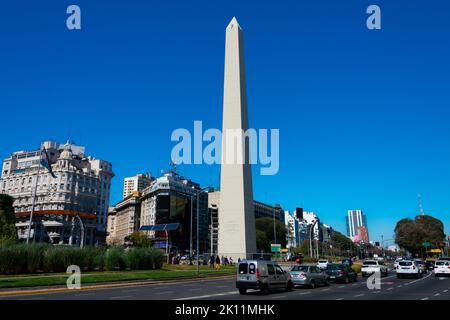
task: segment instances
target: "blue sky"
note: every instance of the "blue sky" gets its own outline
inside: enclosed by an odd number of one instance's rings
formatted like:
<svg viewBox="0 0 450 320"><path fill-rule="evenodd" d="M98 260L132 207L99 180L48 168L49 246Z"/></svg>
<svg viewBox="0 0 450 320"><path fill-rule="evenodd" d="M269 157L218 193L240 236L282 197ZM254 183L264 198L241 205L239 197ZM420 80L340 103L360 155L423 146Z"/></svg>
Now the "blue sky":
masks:
<svg viewBox="0 0 450 320"><path fill-rule="evenodd" d="M244 30L250 126L254 128L280 128L280 172L274 176L260 176L254 167L254 194L256 199L270 203L279 203L289 211L298 206L317 213L323 221L344 232L346 210L360 208L366 213L372 240L391 238L396 221L404 217L412 217L419 213L417 194L422 193L425 212L443 220L448 234L450 230L450 58L450 4L446 1L282 1L95 1L75 0L71 2L43 0L38 1L12 1L2 3L0 13L0 92L1 122L0 156L4 157L17 150L38 148L40 140L51 139L63 142L70 136L76 143L86 145L88 153L112 162L116 174L112 188L112 203L121 199L122 178L142 171L157 174L167 168L174 143L170 141L171 132L177 128L193 129L193 120L202 120L204 128L220 128L223 88L224 29L234 15ZM218 166L185 165L179 168L179 172L205 185L219 185ZM80 5L82 13L82 31L68 31L65 25L66 7L71 4ZM366 28L366 7L377 3L382 9L382 30L372 31Z"/></svg>

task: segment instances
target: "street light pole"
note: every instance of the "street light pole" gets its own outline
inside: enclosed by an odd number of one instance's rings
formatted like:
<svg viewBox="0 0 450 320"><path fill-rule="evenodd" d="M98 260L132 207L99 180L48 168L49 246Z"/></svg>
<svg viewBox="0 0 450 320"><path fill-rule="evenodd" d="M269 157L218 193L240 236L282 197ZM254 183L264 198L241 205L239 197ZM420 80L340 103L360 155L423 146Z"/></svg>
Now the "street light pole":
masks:
<svg viewBox="0 0 450 320"><path fill-rule="evenodd" d="M195 190L197 191L197 226L197 246L196 250L197 258L197 274L199 274L199 206L199 196L200 192L199 190Z"/></svg>
<svg viewBox="0 0 450 320"><path fill-rule="evenodd" d="M191 202L190 219L190 254L189 259L192 259L193 241L193 201L194 195L191 195L190 198ZM197 205L198 207L198 204Z"/></svg>
<svg viewBox="0 0 450 320"><path fill-rule="evenodd" d="M35 209L36 197L38 185L39 175L40 177L40 172L42 164L41 165L42 159L42 153L43 155L42 148L42 144L40 148L39 158L39 162L35 181L34 182L32 200L32 205L30 213L29 224L28 222L27 238L26 243L29 244L31 231L32 222L33 216ZM36 227L34 233L35 236L36 231Z"/></svg>

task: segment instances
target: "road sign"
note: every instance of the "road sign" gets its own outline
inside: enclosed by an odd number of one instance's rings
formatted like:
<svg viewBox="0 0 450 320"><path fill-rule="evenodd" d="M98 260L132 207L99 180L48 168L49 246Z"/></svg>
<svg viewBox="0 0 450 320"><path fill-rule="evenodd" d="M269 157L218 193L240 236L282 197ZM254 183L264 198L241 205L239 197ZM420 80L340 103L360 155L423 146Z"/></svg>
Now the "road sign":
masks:
<svg viewBox="0 0 450 320"><path fill-rule="evenodd" d="M271 244L271 252L279 252L277 253L281 252L281 244Z"/></svg>
<svg viewBox="0 0 450 320"><path fill-rule="evenodd" d="M422 243L422 246L427 247L431 246L431 243L427 241L426 241Z"/></svg>

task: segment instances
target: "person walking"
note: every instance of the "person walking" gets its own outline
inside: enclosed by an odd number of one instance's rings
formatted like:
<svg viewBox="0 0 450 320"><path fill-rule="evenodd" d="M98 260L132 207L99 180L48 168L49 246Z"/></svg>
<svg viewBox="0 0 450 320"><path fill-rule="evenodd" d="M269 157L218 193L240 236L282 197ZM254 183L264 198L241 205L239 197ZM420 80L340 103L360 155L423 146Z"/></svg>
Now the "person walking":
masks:
<svg viewBox="0 0 450 320"><path fill-rule="evenodd" d="M215 266L217 271L218 270L220 269L220 265L221 261L219 256L217 255L215 263L217 264Z"/></svg>
<svg viewBox="0 0 450 320"><path fill-rule="evenodd" d="M211 255L210 262L209 260L210 268L213 269L214 269L215 265L214 267L215 260L214 255Z"/></svg>

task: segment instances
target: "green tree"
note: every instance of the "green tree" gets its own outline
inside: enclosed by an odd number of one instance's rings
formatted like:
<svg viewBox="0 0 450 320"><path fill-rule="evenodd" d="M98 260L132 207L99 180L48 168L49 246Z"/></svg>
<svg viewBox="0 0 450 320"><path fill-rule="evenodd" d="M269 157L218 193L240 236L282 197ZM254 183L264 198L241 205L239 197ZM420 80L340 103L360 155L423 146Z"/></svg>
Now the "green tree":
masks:
<svg viewBox="0 0 450 320"><path fill-rule="evenodd" d="M331 241L333 248L338 251L334 251L346 255L347 255L348 252L352 253L356 253L357 249L357 247L355 243L349 238L343 234L335 230L334 229Z"/></svg>
<svg viewBox="0 0 450 320"><path fill-rule="evenodd" d="M398 221L395 230L395 241L400 247L405 249L414 255L425 255L426 248L422 244L429 241L432 247L445 240L444 225L440 220L428 215L419 216L416 216L414 220L407 218Z"/></svg>
<svg viewBox="0 0 450 320"><path fill-rule="evenodd" d="M274 218L264 217L262 218L257 218L255 222L256 229L256 233L257 247L258 251L263 250L266 252L270 252L270 244L274 242ZM276 242L282 246L280 247L286 247L287 242L286 237L286 228L284 223L278 220L275 220Z"/></svg>
<svg viewBox="0 0 450 320"><path fill-rule="evenodd" d="M4 194L0 194L0 244L5 243L17 242L17 233L15 225L15 215L13 205L14 200L11 196Z"/></svg>
<svg viewBox="0 0 450 320"><path fill-rule="evenodd" d="M128 235L128 240L131 241L133 246L142 248L145 247L150 247L153 245L153 241L147 237L147 235L143 232L139 231L135 231L137 232L133 232L129 237Z"/></svg>

